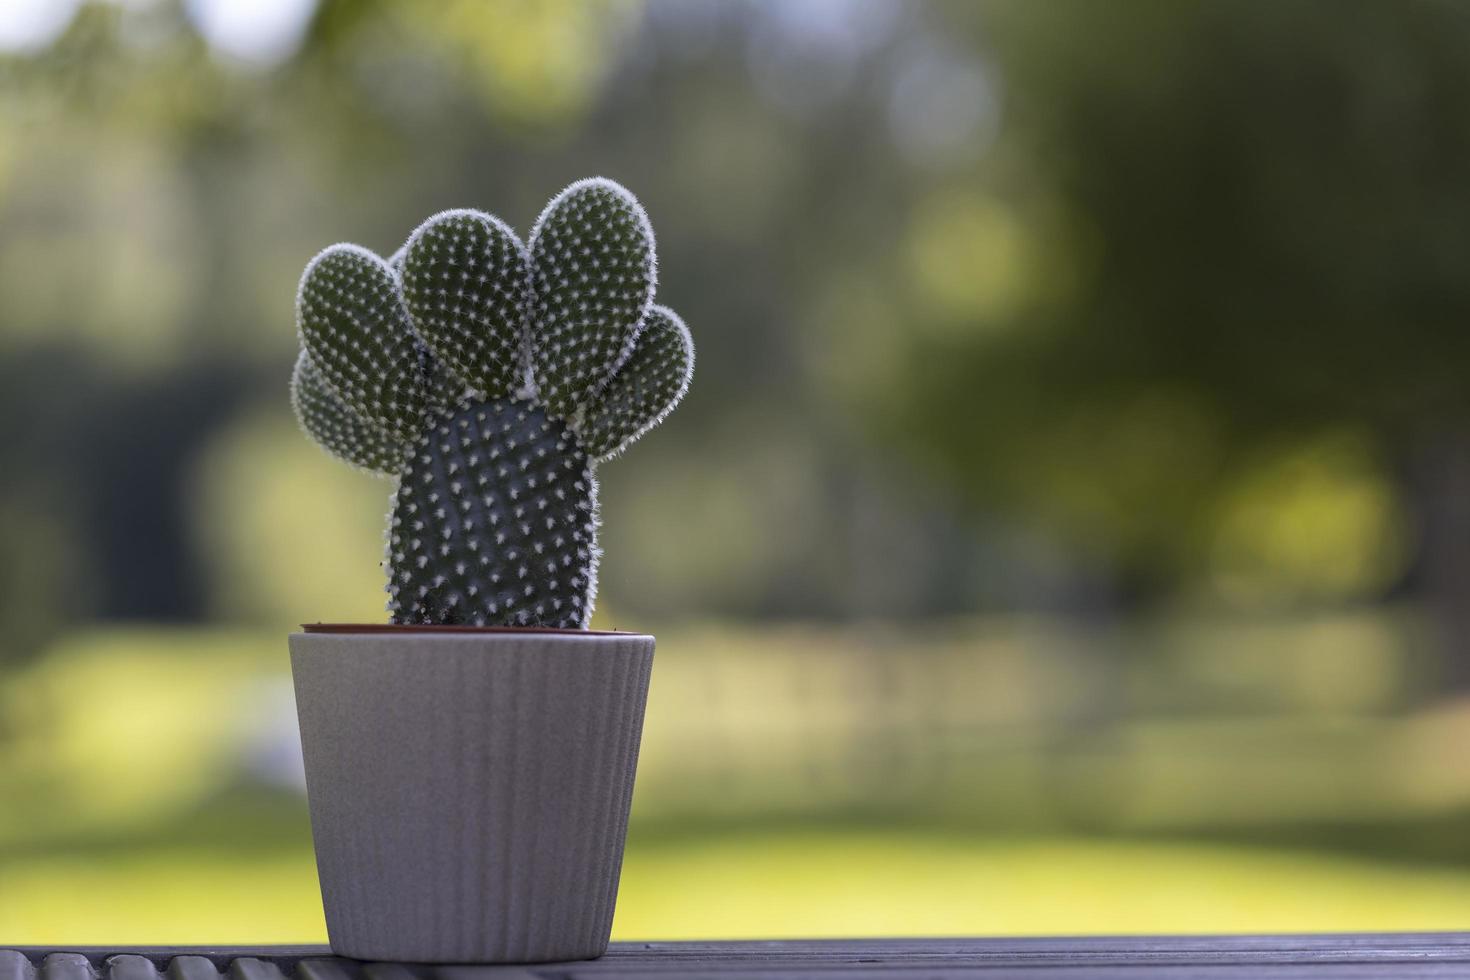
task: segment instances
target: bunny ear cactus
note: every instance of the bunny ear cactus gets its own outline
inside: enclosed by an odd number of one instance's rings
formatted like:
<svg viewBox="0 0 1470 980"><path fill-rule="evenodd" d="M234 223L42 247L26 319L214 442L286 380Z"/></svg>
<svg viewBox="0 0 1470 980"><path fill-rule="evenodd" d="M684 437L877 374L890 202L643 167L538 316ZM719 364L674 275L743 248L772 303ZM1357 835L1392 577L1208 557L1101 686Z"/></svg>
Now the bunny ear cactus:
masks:
<svg viewBox="0 0 1470 980"><path fill-rule="evenodd" d="M297 319L303 348L292 377L292 402L303 429L327 451L356 466L396 478L387 536L388 606L394 623L532 626L587 628L595 597L599 554L596 465L623 450L677 406L692 376L694 349L688 330L675 313L652 303L657 274L653 233L641 205L624 187L601 178L576 182L551 201L525 244L499 218L474 210L443 211L424 222L388 261L352 244L331 246L308 263L298 294Z"/></svg>

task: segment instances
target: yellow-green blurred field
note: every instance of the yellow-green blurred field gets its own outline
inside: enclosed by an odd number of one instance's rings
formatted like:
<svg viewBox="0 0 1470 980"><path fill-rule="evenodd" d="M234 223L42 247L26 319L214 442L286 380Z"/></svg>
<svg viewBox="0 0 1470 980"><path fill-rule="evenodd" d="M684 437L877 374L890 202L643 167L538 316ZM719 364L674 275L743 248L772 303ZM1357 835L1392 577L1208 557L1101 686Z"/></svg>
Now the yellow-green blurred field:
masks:
<svg viewBox="0 0 1470 980"><path fill-rule="evenodd" d="M832 829L718 834L669 842L636 835L627 853L614 937L677 938L1165 932L1460 929L1470 920L1470 872L1403 868L1377 863L1241 847L1113 842L1068 838L996 839L941 836L918 832ZM273 942L321 940L325 934L309 850L301 848L266 857L160 846L114 857L70 856L8 862L0 880L0 917L6 943Z"/></svg>
<svg viewBox="0 0 1470 980"><path fill-rule="evenodd" d="M1097 642L1040 621L972 621L871 628L674 626L661 631L616 934L624 938L1459 928L1470 922L1469 711L1453 704L1407 710L1415 679L1412 621L1340 615L1222 628L1185 619L1126 637L1137 656L1099 663ZM15 943L281 941L320 939L324 934L294 749L295 727L282 637L255 633L116 629L75 636L0 686L0 940ZM1213 643L1238 649L1227 686L1212 671Z"/></svg>

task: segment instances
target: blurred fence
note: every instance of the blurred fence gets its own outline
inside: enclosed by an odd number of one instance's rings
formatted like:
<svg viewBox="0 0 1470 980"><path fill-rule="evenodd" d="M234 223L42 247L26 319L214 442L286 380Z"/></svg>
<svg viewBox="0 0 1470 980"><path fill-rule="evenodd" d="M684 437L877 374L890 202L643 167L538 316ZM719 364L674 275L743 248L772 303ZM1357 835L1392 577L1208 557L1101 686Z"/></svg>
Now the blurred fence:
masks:
<svg viewBox="0 0 1470 980"><path fill-rule="evenodd" d="M646 818L679 814L710 819L830 812L956 822L971 828L1202 832L1437 819L1470 806L1470 764L1459 749L1470 735L1470 704L1425 704L1421 693L1433 684L1414 620L1408 616L1338 614L1250 623L1178 621L1116 635L1037 620L968 621L920 627L786 628L671 631L662 636L639 785L639 814Z"/></svg>

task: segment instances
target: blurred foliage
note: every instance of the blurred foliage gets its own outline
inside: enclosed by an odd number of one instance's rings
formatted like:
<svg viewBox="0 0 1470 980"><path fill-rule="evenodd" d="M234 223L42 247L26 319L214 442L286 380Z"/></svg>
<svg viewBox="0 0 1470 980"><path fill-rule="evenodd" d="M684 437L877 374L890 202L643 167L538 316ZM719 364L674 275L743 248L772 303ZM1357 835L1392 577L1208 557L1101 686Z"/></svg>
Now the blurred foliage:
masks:
<svg viewBox="0 0 1470 980"><path fill-rule="evenodd" d="M622 38L618 36L631 26L639 6L634 0L607 0L591 3L580 0L519 0L491 6L472 0L452 0L448 2L397 8L395 12L405 31L421 31L433 47L443 50L452 62L460 62L495 117L513 125L537 129L583 113L596 93Z"/></svg>
<svg viewBox="0 0 1470 980"><path fill-rule="evenodd" d="M194 527L210 561L214 616L225 621L298 623L315 621L374 622L384 617L383 528L391 491L390 483L337 463L302 436L289 412L278 407L244 419L221 434L202 456L190 498L195 502ZM310 549L297 546L302 541L314 542Z"/></svg>
<svg viewBox="0 0 1470 980"><path fill-rule="evenodd" d="M1384 476L1387 468L1361 440L1339 437L1314 443L1305 442L1246 467L1223 495L1215 522L1215 550L1209 559L1220 591L1243 603L1283 607L1341 597L1370 597L1383 594L1403 573L1409 545L1409 528L1393 489Z"/></svg>
<svg viewBox="0 0 1470 980"><path fill-rule="evenodd" d="M1418 529L1403 509L1432 514L1415 495L1455 493L1444 480L1412 481L1409 471L1464 435L1470 402L1460 367L1470 356L1470 198L1459 176L1470 162L1470 70L1464 57L1470 24L1464 6L1431 0L1401 8L1367 2L1184 4L1138 0L1126 13L1084 2L947 7L957 27L982 33L1006 86L1004 145L975 175L996 203L962 204L948 188L927 191L916 214L918 286L935 299L879 369L894 379L875 401L868 377L854 382L879 426L979 504L1016 504L1051 532L1084 542L1116 566L1121 591L1156 595L1202 567L1231 597L1351 599L1382 595L1404 575L1419 543L1470 533L1464 522ZM1262 457L1311 456L1327 443L1360 445L1355 462L1266 474ZM967 278L952 271L965 264L990 270Z"/></svg>

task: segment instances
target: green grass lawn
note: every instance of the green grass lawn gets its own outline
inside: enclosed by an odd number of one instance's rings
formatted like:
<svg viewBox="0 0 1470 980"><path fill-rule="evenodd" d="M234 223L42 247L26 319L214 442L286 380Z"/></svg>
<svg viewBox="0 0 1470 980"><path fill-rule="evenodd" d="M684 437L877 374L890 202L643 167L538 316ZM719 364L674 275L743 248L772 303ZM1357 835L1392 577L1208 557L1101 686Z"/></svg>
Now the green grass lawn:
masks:
<svg viewBox="0 0 1470 980"><path fill-rule="evenodd" d="M614 935L624 939L883 935L1453 929L1470 924L1470 871L1383 864L1362 859L1240 846L1060 838L980 839L919 831L802 828L655 838L635 833L626 861ZM321 940L324 932L311 857L304 849L233 857L219 849L156 847L28 858L12 856L0 864L0 942L16 944L270 942Z"/></svg>

